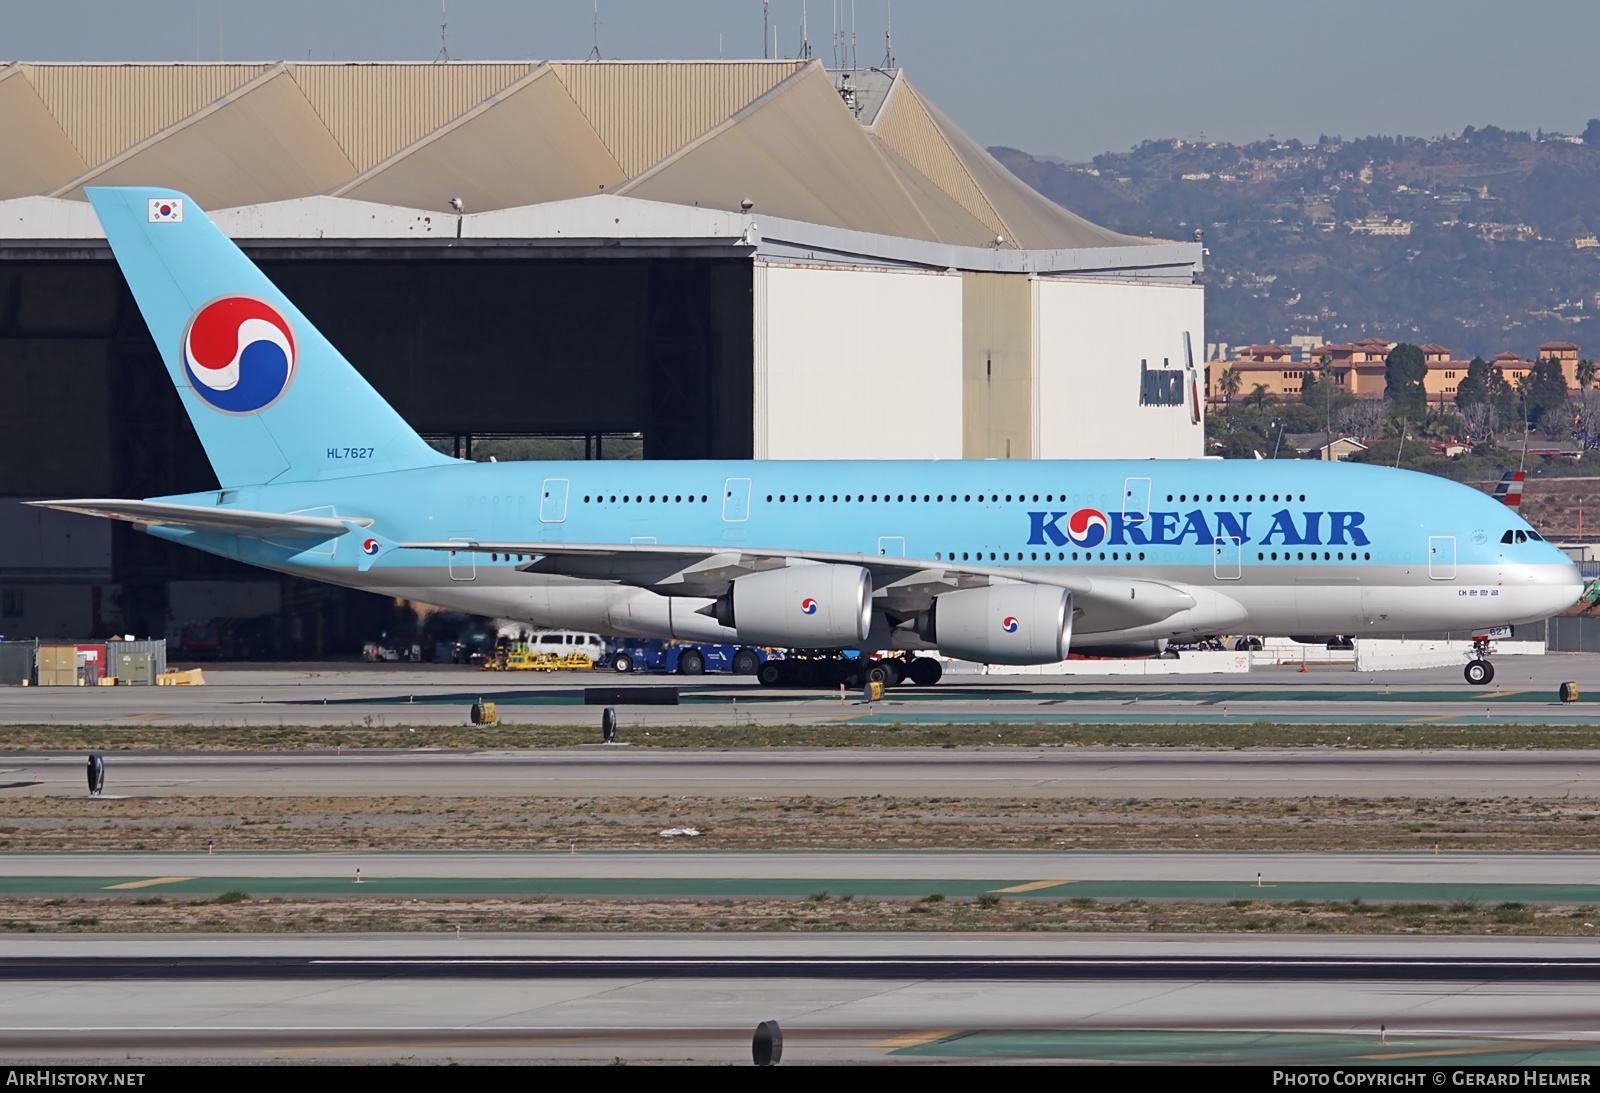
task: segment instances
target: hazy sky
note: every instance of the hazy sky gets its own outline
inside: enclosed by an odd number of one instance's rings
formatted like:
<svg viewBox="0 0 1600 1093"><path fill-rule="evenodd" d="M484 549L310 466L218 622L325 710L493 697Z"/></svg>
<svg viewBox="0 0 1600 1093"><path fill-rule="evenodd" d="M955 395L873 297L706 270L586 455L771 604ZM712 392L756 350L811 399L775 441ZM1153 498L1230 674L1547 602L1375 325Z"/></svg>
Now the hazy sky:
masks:
<svg viewBox="0 0 1600 1093"><path fill-rule="evenodd" d="M1600 2L1593 0L1132 0L1077 2L1039 0L901 0L892 4L895 56L910 78L979 142L1080 159L1152 138L1176 136L1225 140L1381 134L1439 135L1470 125L1579 132L1600 110ZM31 61L277 60L432 60L439 52L439 0L0 0L0 56ZM762 57L761 0L600 0L599 47L605 58L670 59L717 57ZM583 59L594 45L594 0L448 0L449 54L458 59ZM886 0L805 0L812 53L832 65L834 12L842 8L846 31L854 11L858 60L864 65L883 62ZM795 56L801 48L802 0L771 0L779 56Z"/></svg>

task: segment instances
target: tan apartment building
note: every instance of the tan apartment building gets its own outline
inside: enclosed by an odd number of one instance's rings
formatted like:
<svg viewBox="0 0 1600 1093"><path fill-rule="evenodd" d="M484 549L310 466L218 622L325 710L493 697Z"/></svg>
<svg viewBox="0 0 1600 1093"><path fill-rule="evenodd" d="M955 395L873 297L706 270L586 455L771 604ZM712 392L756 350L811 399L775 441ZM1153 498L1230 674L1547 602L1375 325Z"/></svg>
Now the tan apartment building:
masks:
<svg viewBox="0 0 1600 1093"><path fill-rule="evenodd" d="M1208 362L1206 369L1208 402L1226 403L1223 383L1228 371L1238 373L1240 378L1235 400L1248 400L1258 383L1266 388L1269 397L1279 400L1299 396L1307 379L1317 376L1321 358L1329 357L1328 370L1338 384L1359 398L1381 399L1386 391L1385 371L1387 355L1396 343L1373 337L1349 344L1324 346L1311 350L1312 362L1294 361L1292 349L1278 345L1259 345L1242 348L1237 358ZM1451 402L1470 365L1470 360L1457 359L1445 346L1431 343L1420 346L1428 369L1423 386L1430 402ZM1492 359L1511 384L1526 376L1538 359L1560 360L1569 390L1578 388L1576 372L1581 347L1569 342L1548 342L1539 346L1536 358L1527 361L1514 352L1502 352Z"/></svg>

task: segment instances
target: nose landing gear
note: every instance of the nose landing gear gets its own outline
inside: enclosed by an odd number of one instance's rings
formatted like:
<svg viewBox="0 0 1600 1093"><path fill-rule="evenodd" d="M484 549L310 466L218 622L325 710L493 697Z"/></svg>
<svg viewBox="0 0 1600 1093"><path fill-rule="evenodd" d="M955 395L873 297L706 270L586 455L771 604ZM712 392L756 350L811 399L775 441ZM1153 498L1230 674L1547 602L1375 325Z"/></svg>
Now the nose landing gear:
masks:
<svg viewBox="0 0 1600 1093"><path fill-rule="evenodd" d="M1469 660L1464 671L1464 677L1470 685L1486 685L1494 679L1494 668L1487 658L1490 650L1490 640L1486 638L1473 638L1473 659Z"/></svg>

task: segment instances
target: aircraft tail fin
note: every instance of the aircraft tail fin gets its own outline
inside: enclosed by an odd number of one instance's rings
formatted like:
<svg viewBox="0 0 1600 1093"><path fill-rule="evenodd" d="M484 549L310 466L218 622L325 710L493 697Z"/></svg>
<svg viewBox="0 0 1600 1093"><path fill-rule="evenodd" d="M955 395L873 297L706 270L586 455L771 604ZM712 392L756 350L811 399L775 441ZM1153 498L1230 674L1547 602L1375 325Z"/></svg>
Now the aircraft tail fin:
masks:
<svg viewBox="0 0 1600 1093"><path fill-rule="evenodd" d="M1525 472L1521 471L1512 472L1508 471L1503 474L1502 478L1494 490L1493 497L1513 509L1520 509L1525 479Z"/></svg>
<svg viewBox="0 0 1600 1093"><path fill-rule="evenodd" d="M145 187L85 188L117 259L222 487L341 477L451 463L451 458L433 450L215 224L181 192Z"/></svg>

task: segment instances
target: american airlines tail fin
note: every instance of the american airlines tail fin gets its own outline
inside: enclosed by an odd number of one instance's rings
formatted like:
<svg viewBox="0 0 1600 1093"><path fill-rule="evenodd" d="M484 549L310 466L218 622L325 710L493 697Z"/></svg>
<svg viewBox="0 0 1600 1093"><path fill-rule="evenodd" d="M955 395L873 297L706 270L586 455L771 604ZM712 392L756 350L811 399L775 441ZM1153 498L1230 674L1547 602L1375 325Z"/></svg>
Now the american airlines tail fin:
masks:
<svg viewBox="0 0 1600 1093"><path fill-rule="evenodd" d="M1508 471L1503 474L1502 478L1494 490L1493 497L1506 505L1515 509L1520 509L1525 478L1525 472L1521 471L1513 472Z"/></svg>
<svg viewBox="0 0 1600 1093"><path fill-rule="evenodd" d="M453 460L429 447L276 287L192 201L178 191L141 187L85 189L222 487L313 480L446 464Z"/></svg>

